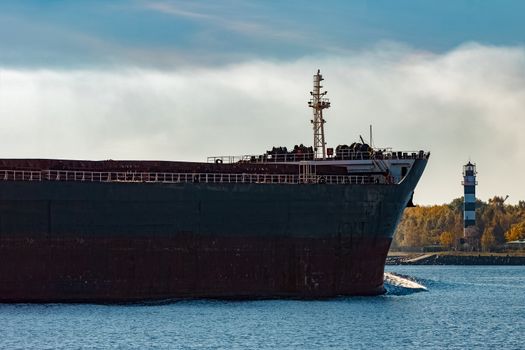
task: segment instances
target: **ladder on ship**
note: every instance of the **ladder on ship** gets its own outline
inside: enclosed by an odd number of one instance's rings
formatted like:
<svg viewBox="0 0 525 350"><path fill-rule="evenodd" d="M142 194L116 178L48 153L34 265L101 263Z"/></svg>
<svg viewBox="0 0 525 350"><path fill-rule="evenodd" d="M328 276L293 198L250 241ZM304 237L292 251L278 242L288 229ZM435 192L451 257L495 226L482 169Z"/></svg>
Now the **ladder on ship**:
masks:
<svg viewBox="0 0 525 350"><path fill-rule="evenodd" d="M299 183L312 183L316 182L317 177L316 174L316 166L310 163L312 162L308 161L302 161L300 162L299 163Z"/></svg>

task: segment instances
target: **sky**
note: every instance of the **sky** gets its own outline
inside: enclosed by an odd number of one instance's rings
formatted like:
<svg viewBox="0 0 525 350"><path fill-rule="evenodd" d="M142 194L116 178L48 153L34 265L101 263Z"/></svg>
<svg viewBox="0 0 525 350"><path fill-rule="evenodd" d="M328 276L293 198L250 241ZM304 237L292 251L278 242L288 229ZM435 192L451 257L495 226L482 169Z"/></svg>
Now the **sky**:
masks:
<svg viewBox="0 0 525 350"><path fill-rule="evenodd" d="M478 165L478 194L481 199L508 195L511 204L525 199L525 184L520 180L525 170L525 2L517 0L488 1L472 0L323 1L134 1L16 1L2 0L0 7L0 158L151 159L205 161L207 156L263 153L272 147L312 143L311 112L307 107L314 72L321 68L332 107L325 112L327 146L351 143L368 136L369 124L373 125L375 146L411 151L430 150L430 162L415 192L416 204L442 204L462 195L461 178L462 165L470 160Z"/></svg>

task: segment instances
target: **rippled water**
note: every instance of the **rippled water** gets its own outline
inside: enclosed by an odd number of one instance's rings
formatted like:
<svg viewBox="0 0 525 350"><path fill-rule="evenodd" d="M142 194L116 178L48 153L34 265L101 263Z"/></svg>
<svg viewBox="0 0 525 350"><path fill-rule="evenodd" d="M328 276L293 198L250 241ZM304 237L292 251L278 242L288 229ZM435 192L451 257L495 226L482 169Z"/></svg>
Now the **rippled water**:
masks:
<svg viewBox="0 0 525 350"><path fill-rule="evenodd" d="M377 297L342 298L325 301L259 301L245 302L187 301L161 305L106 306L100 305L0 305L0 347L10 349L45 348L156 348L185 349L200 348L217 349L221 348L286 349L341 348L394 349L439 348L456 349L484 348L491 349L525 349L525 267L479 266L472 267L440 266L389 266L386 270L404 275L427 287L428 291L413 293L402 288L390 288L390 294Z"/></svg>

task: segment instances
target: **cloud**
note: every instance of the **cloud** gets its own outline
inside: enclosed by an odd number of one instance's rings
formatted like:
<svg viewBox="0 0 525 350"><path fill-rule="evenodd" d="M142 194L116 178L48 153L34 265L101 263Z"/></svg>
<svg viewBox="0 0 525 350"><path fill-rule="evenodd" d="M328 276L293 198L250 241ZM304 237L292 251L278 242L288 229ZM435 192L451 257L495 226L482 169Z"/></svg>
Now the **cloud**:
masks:
<svg viewBox="0 0 525 350"><path fill-rule="evenodd" d="M193 11L185 10L178 7L172 4L161 2L148 2L144 4L144 7L149 9L158 11L166 14L189 18L194 19L215 20L217 17L210 15Z"/></svg>
<svg viewBox="0 0 525 350"><path fill-rule="evenodd" d="M494 195L509 195L512 202L525 199L525 186L519 182L525 170L525 119L525 49L521 47L493 47L469 43L443 54L424 52L397 45L382 45L369 50L336 57L307 57L293 61L253 61L212 68L184 68L168 70L140 69L129 67L116 70L44 70L0 69L0 114L2 147L0 157L49 157L53 158L203 160L212 155L261 153L274 145L311 144L310 110L306 107L313 73L320 67L325 77L324 85L333 104L325 113L327 141L331 146L356 141L360 134L367 138L369 123L374 125L374 138L376 146L407 150L429 149L432 153L428 167L416 191L416 202L427 204L447 202L463 193L460 184L462 165L470 159L478 164L480 197L485 200Z"/></svg>
<svg viewBox="0 0 525 350"><path fill-rule="evenodd" d="M305 41L306 37L302 35L297 31L287 30L283 23L275 23L277 20L269 18L256 19L252 14L253 9L246 9L235 11L228 10L226 14L210 14L219 12L215 6L207 5L212 8L208 9L203 4L190 6L192 4L184 3L185 5L175 1L168 2L164 1L150 1L142 3L144 8L162 13L192 20L224 30L251 37L256 36L271 39L280 39L288 41ZM238 3L237 8L241 7L242 3ZM242 20L236 17L243 16Z"/></svg>

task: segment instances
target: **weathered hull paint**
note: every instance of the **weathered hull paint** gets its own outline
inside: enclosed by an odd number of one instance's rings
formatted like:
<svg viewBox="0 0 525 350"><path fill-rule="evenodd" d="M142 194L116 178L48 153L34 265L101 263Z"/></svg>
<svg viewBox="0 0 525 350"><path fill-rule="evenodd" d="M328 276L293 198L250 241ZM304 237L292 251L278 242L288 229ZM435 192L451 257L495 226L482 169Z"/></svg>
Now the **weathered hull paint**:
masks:
<svg viewBox="0 0 525 350"><path fill-rule="evenodd" d="M2 277L0 292L1 302L126 302L183 298L324 298L339 295L370 295L383 293L383 268L390 241L386 239L351 241L344 242L337 239L302 239L239 237L201 237L178 235L177 238L89 239L46 240L42 239L4 240L0 252L0 273Z"/></svg>
<svg viewBox="0 0 525 350"><path fill-rule="evenodd" d="M128 302L188 298L323 298L341 295L375 295L383 292L383 273L385 260L396 225L426 164L425 160L417 160L408 176L399 185L289 185L267 184L150 184L5 181L0 183L0 302Z"/></svg>

